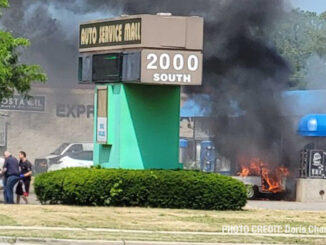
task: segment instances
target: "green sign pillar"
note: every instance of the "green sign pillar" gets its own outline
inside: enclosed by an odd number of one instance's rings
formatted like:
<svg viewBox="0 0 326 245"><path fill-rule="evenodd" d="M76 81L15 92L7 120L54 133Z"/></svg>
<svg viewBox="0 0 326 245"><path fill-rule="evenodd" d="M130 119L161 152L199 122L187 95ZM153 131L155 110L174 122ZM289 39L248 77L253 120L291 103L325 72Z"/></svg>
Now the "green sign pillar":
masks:
<svg viewBox="0 0 326 245"><path fill-rule="evenodd" d="M186 85L201 85L202 77L203 18L198 17L183 17L152 15L137 15L81 24L79 34L79 50L81 54L79 61L79 80L96 83L94 110L94 164L106 168L143 169L177 169L183 166L178 162L179 154L180 87Z"/></svg>
<svg viewBox="0 0 326 245"><path fill-rule="evenodd" d="M95 117L94 138L94 163L103 167L108 168L147 169L157 168L168 169L176 169L180 167L178 163L179 126L180 90L180 86L156 86L144 85L122 84L106 84L108 95L107 140L106 144L101 143L97 143L98 127L97 117ZM97 115L97 104L96 102L95 115ZM98 88L96 91L95 99L97 102L97 94Z"/></svg>

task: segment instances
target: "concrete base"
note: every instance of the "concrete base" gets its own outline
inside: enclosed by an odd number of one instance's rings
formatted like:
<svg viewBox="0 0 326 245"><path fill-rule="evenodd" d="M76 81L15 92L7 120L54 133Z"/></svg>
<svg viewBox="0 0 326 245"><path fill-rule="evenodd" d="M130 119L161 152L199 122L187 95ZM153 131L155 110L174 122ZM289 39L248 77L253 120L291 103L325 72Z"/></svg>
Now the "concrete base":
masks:
<svg viewBox="0 0 326 245"><path fill-rule="evenodd" d="M297 179L296 201L301 202L326 202L326 179Z"/></svg>

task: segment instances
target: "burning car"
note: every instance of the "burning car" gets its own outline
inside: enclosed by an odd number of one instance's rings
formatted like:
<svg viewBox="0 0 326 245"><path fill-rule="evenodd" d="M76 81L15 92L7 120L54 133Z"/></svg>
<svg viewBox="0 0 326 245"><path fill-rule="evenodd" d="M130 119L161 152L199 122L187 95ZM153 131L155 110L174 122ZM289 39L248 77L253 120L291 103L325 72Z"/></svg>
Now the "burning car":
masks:
<svg viewBox="0 0 326 245"><path fill-rule="evenodd" d="M54 151L47 156L40 158L35 159L34 167L35 173L41 173L46 172L51 165L56 163L64 156L71 153L75 153L83 151L93 151L93 143L63 143Z"/></svg>
<svg viewBox="0 0 326 245"><path fill-rule="evenodd" d="M238 176L233 177L243 182L247 187L247 196L249 199L253 199L257 198L260 194L264 193L269 194L275 194L284 193L286 190L286 181L289 174L289 170L285 167L281 166L274 166L257 158L254 158L249 161L240 164L240 172L237 173Z"/></svg>

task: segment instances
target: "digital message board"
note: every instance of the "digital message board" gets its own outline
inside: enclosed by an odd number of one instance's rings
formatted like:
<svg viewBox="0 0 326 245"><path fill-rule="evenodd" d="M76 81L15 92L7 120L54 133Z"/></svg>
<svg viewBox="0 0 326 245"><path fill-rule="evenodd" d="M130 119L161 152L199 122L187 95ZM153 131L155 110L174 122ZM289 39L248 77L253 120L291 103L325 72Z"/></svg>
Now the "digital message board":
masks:
<svg viewBox="0 0 326 245"><path fill-rule="evenodd" d="M121 61L122 54L118 53L112 53L108 54L98 54L93 56L92 67L92 78L93 82L119 82L121 79L122 59Z"/></svg>

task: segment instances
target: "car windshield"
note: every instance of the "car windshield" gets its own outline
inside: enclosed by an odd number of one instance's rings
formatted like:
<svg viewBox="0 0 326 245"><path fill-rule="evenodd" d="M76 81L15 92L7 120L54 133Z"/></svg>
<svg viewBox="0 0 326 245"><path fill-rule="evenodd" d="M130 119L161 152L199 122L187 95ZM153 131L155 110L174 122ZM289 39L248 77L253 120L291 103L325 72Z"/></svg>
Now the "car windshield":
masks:
<svg viewBox="0 0 326 245"><path fill-rule="evenodd" d="M60 145L56 150L49 154L56 155L61 155L61 154L65 148L70 144L68 143L64 143Z"/></svg>
<svg viewBox="0 0 326 245"><path fill-rule="evenodd" d="M69 157L74 158L72 159L83 160L92 161L93 159L93 151L80 151L82 152L74 153L69 154Z"/></svg>

